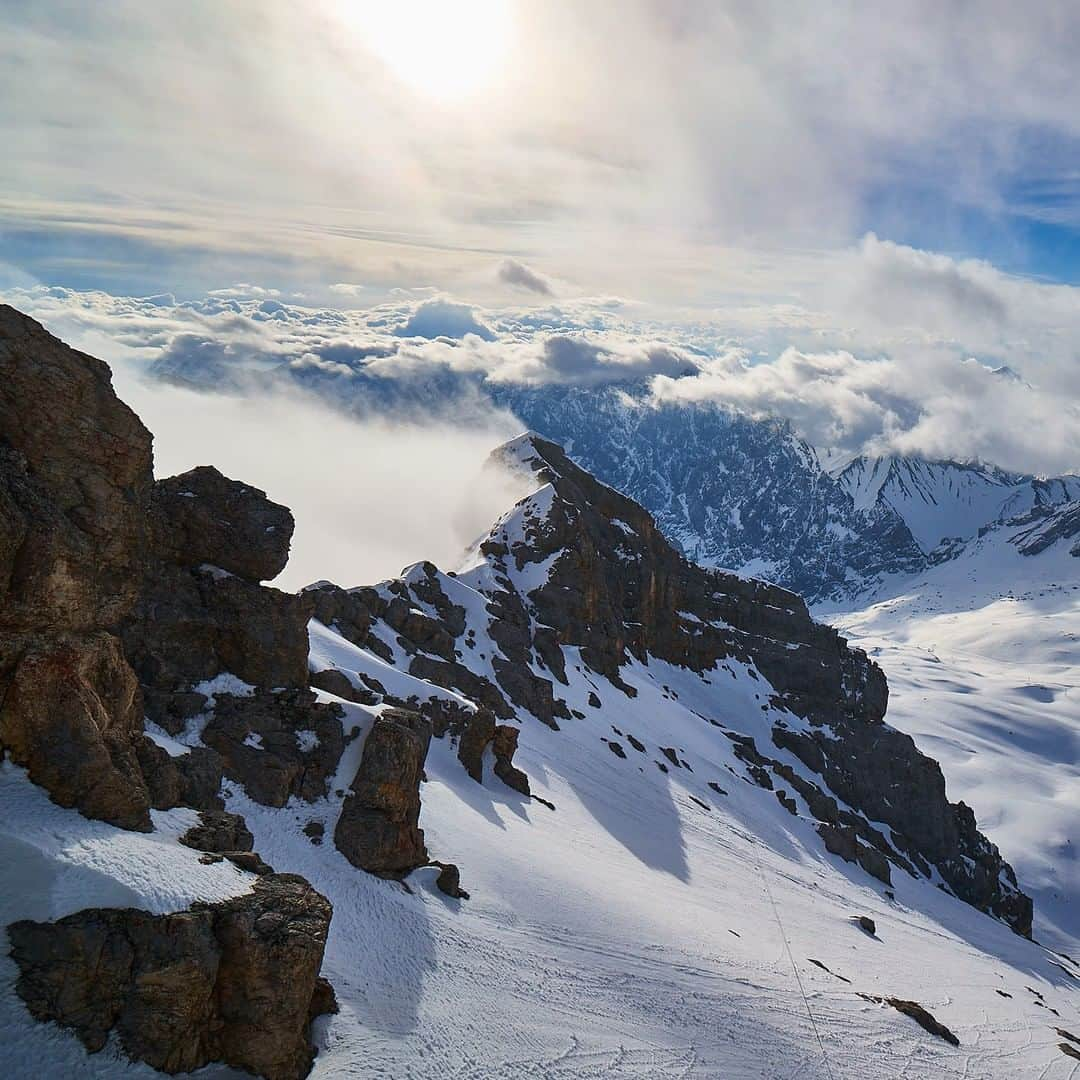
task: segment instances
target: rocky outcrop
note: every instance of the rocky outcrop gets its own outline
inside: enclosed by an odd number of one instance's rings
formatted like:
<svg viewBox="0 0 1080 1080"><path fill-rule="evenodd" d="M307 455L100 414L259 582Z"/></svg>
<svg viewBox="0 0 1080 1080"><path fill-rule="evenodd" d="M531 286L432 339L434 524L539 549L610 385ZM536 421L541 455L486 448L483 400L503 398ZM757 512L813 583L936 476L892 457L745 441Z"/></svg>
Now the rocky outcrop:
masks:
<svg viewBox="0 0 1080 1080"><path fill-rule="evenodd" d="M214 711L203 730L202 740L221 756L225 776L242 784L250 797L266 806L281 807L294 795L309 802L327 795L330 778L334 775L345 745L341 721L343 710L339 704L320 704L311 690L294 689L275 692L262 691L248 697L224 694L217 695Z"/></svg>
<svg viewBox="0 0 1080 1080"><path fill-rule="evenodd" d="M495 730L492 742L492 748L495 760L493 771L506 785L522 794L527 796L531 794L528 776L513 764L513 760L517 749L520 732L518 728L510 725L498 725Z"/></svg>
<svg viewBox="0 0 1080 1080"><path fill-rule="evenodd" d="M286 566L295 523L289 509L268 499L264 491L227 478L212 466L200 466L182 474L158 481L151 492L152 543L157 556L169 562L191 567L207 564L250 582L256 583L275 578Z"/></svg>
<svg viewBox="0 0 1080 1080"><path fill-rule="evenodd" d="M21 765L61 805L124 828L149 830L151 807L193 806L208 811L183 841L263 876L248 896L163 917L132 910L89 909L54 923L19 922L7 928L20 972L17 989L34 1016L73 1028L89 1050L99 1050L113 1031L129 1055L166 1071L188 1071L217 1060L276 1080L304 1076L313 1056L308 1034L311 1017L332 1005L332 991L318 977L331 906L301 878L275 877L251 849L251 834L236 816L224 814L219 792L225 757L207 746L173 757L143 733L144 697L175 732L210 703L192 684L226 671L268 686L307 686L307 601L259 586L285 564L292 517L260 492L205 469L153 484L150 434L114 394L107 366L62 344L30 320L0 305L0 752ZM276 706L322 722L296 750L302 761L286 780L290 791L323 793L342 746L340 722L332 707L288 699ZM226 706L218 726L224 746L236 721ZM273 715L276 708L257 697L246 708ZM291 738L303 734L293 715Z"/></svg>
<svg viewBox="0 0 1080 1080"><path fill-rule="evenodd" d="M813 622L801 597L775 586L692 565L671 548L642 507L597 481L573 463L557 445L530 434L508 444L497 455L506 466L530 470L553 491L542 514L522 511L480 545L496 575L508 581L531 565L545 563L548 572L527 596L534 623L556 630L560 643L578 645L585 664L628 693L619 671L631 656L645 663L651 656L703 673L731 657L760 672L776 691L771 702L804 721L798 729L782 720L773 727L773 740L822 777L833 794L859 813L840 818L873 839L849 852L869 872L885 881L889 871L881 855L917 874L935 866L955 895L1005 920L1020 934L1031 934L1031 905L995 846L979 833L969 807L948 802L940 766L920 752L910 738L883 723L889 693L884 675L862 650L851 648L834 629ZM771 788L770 762L755 751L749 766ZM866 820L890 825L896 850ZM838 846L842 836L835 829L827 833ZM818 805L828 814L823 792Z"/></svg>
<svg viewBox="0 0 1080 1080"><path fill-rule="evenodd" d="M428 861L423 832L419 827L420 803L419 787L431 736L430 724L418 713L390 707L379 713L366 737L361 762L344 803L334 833L336 847L356 867L384 877L401 877Z"/></svg>
<svg viewBox="0 0 1080 1080"><path fill-rule="evenodd" d="M152 480L151 437L135 415L113 393L108 367L96 359L68 348L33 321L0 304L0 747L59 803L126 828L149 829L150 795L139 770L136 749L143 728L140 688L112 631L134 603L146 538L146 511Z"/></svg>
<svg viewBox="0 0 1080 1080"><path fill-rule="evenodd" d="M202 705L191 697L191 687L226 672L260 688L307 686L307 622L313 609L309 600L263 586L259 582L280 572L287 559L293 524L292 514L257 489L225 477L212 467L201 467L156 483L151 492L149 512L149 543L136 604L121 628L125 649L145 690L149 716L173 730Z"/></svg>
<svg viewBox="0 0 1080 1080"><path fill-rule="evenodd" d="M10 925L11 955L20 969L16 990L34 1017L71 1028L90 1052L100 1051L113 1031L127 1054L167 1073L189 1072L216 1060L273 1080L295 1080L308 1074L314 1053L309 1034L312 1014L332 1008L332 997L318 976L331 917L331 904L301 878L289 875L262 876L248 894L217 904L197 904L182 912L162 916L131 909L87 909L53 923L24 921Z"/></svg>

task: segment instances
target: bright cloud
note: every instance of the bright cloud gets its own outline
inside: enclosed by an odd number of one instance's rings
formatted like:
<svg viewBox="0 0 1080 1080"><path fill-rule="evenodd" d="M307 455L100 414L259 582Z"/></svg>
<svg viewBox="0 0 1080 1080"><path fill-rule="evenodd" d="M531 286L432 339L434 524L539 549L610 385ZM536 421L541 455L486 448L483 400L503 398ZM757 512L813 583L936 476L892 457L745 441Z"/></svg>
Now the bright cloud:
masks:
<svg viewBox="0 0 1080 1080"><path fill-rule="evenodd" d="M251 286L236 286L190 302L162 296L141 299L44 287L8 290L7 298L89 352L133 357L174 384L263 393L267 387L298 388L366 417L500 428L492 402L500 386L593 385L651 379L655 403L715 403L751 413L787 417L815 446L844 453L896 451L959 459L979 458L1016 470L1048 474L1080 470L1080 289L1010 276L981 260L958 260L869 237L834 259L801 306L785 302L719 306L710 317L667 321L645 306L605 299L563 297L544 306L485 308L425 290L396 292L385 301L345 310L288 303Z"/></svg>

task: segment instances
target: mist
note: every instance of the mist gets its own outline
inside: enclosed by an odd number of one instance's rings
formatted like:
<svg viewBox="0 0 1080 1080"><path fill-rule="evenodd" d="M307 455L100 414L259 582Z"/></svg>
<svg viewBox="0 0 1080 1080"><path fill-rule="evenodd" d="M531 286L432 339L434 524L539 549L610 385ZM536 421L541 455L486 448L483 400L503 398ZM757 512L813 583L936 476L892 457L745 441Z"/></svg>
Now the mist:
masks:
<svg viewBox="0 0 1080 1080"><path fill-rule="evenodd" d="M203 393L145 379L134 362L112 362L116 390L154 434L155 474L159 479L201 465L214 465L225 475L263 489L271 499L290 507L297 522L288 565L273 585L292 591L325 578L345 587L375 583L398 574L406 566L426 558L444 569L455 569L468 547L526 492L524 477L483 467L492 449L521 431L511 415L492 412L488 422L462 427L443 421L354 418L300 394L264 393L245 396Z"/></svg>

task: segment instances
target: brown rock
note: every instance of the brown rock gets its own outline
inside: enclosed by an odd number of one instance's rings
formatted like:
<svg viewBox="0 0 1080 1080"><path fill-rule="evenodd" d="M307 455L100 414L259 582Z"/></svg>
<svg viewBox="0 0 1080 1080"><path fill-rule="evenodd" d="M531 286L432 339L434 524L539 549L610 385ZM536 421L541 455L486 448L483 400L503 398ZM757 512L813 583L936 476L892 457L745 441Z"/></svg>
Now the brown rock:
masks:
<svg viewBox="0 0 1080 1080"><path fill-rule="evenodd" d="M31 319L5 305L0 305L0 441L4 445L0 506L0 630L5 634L43 628L91 630L114 625L130 608L138 580L145 534L145 516L152 476L151 436L132 411L114 395L108 365L61 343Z"/></svg>
<svg viewBox="0 0 1080 1080"><path fill-rule="evenodd" d="M357 688L342 671L335 669L329 669L310 674L310 686L325 691L345 700L359 704L372 705L379 703L379 697L368 688Z"/></svg>
<svg viewBox="0 0 1080 1080"><path fill-rule="evenodd" d="M106 632L126 614L134 599L145 545L146 511L152 479L151 437L135 415L114 394L107 365L63 345L32 320L0 304L0 752L7 750L58 803L128 828L149 828L149 793L139 771L134 747L142 727L138 688L116 640Z"/></svg>
<svg viewBox="0 0 1080 1080"><path fill-rule="evenodd" d="M401 709L387 709L376 718L365 742L361 762L343 806L334 834L336 846L354 866L381 876L400 877L428 861L423 833L418 825L420 810L419 786L430 739L430 725L417 713Z"/></svg>
<svg viewBox="0 0 1080 1080"><path fill-rule="evenodd" d="M185 473L158 481L153 488L151 500L152 541L156 554L164 560L191 567L208 564L254 583L274 578L286 565L295 522L288 508L273 502L259 489L225 477L213 466L200 466Z"/></svg>
<svg viewBox="0 0 1080 1080"><path fill-rule="evenodd" d="M458 746L458 757L470 777L480 784L483 779L483 753L495 737L497 728L494 715L485 708L480 708L469 716L464 730L460 736Z"/></svg>
<svg viewBox="0 0 1080 1080"><path fill-rule="evenodd" d="M251 852L254 845L254 839L242 816L234 813L224 812L205 811L199 814L199 823L191 828L178 839L180 843L197 850L214 853L241 852Z"/></svg>
<svg viewBox="0 0 1080 1080"><path fill-rule="evenodd" d="M513 764L513 759L517 749L520 732L518 728L510 725L498 725L495 730L492 742L492 747L495 758L494 772L506 785L522 794L527 796L531 794L528 776Z"/></svg>
<svg viewBox="0 0 1080 1080"><path fill-rule="evenodd" d="M10 925L11 954L21 971L15 988L34 1017L72 1028L90 1052L99 1051L114 1030L128 1055L167 1072L192 1071L214 1060L276 1080L294 1080L308 1073L314 1052L309 1039L310 1018L333 999L317 979L331 916L331 905L300 877L275 874L258 880L249 894L218 904L197 904L187 911L161 917L133 909L87 909L54 923L20 922Z"/></svg>
<svg viewBox="0 0 1080 1080"><path fill-rule="evenodd" d="M32 780L47 789L53 801L124 828L150 830L150 795L139 767L135 746L142 736L141 698L134 674L124 660L117 638L101 632L82 636L57 635L25 648L9 676L0 717L0 743L17 763L26 766Z"/></svg>
<svg viewBox="0 0 1080 1080"><path fill-rule="evenodd" d="M215 711L203 730L203 741L221 755L225 776L242 784L251 798L267 806L282 807L293 794L310 802L325 796L343 750L342 707L336 703L320 704L312 691L295 689L274 693L264 691L248 697L217 695Z"/></svg>
<svg viewBox="0 0 1080 1080"><path fill-rule="evenodd" d="M441 869L436 881L437 888L446 895L456 899L469 899L469 893L460 888L460 875L459 868L454 864L440 864Z"/></svg>

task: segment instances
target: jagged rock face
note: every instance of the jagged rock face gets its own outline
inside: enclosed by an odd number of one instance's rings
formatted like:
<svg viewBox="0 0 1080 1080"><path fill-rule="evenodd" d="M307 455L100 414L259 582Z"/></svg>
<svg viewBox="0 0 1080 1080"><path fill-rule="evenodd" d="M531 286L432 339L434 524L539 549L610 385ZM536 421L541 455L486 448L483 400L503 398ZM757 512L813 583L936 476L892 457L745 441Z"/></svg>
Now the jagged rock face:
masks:
<svg viewBox="0 0 1080 1080"><path fill-rule="evenodd" d="M949 804L939 766L919 752L911 739L884 724L889 688L880 668L831 628L813 622L802 598L781 587L694 565L672 549L643 507L593 479L554 444L530 434L512 442L495 455L499 464L531 472L538 490L505 515L478 548L473 561L457 580L424 563L409 568L401 579L367 590L338 590L324 583L315 589L317 609L351 641L429 683L454 691L473 703L475 713L437 699L419 703L438 736L450 732L469 775L484 783L482 760L488 745L496 751L496 776L527 793L529 781L512 766L512 727L496 721L537 719L552 726L585 718L560 698L560 687L568 684L568 649L576 648L588 676L601 676L628 696L635 692L622 676L627 663L661 661L699 673L707 686L717 671L734 661L760 680L772 715L770 738L802 762L803 773L701 711L697 713L728 735L752 782L781 792L790 811L792 789L803 799L834 845L874 876L887 881L894 867L927 878L937 871L957 896L1008 921L1020 933L1030 933L1031 907L996 848L977 832L966 806ZM613 706L594 682L589 707ZM668 748L670 765L657 761L659 769L684 767L674 748ZM389 625L387 614L402 607L413 617ZM452 652L431 624L437 623L454 639ZM871 821L891 826L889 839Z"/></svg>
<svg viewBox="0 0 1080 1080"><path fill-rule="evenodd" d="M889 505L857 507L846 489L823 469L813 448L797 436L787 421L754 419L710 403L678 404L653 401L648 379L592 389L559 386L499 388L494 394L497 403L510 409L531 429L570 449L572 459L599 479L630 496L648 510L667 539L691 559L704 565L748 569L814 600L855 594L872 586L886 574L918 571L924 564L923 555L902 518Z"/></svg>
<svg viewBox="0 0 1080 1080"><path fill-rule="evenodd" d="M958 896L1009 921L1021 933L1031 933L1031 901L1016 889L1015 877L994 846L977 832L968 807L948 803L940 767L917 749L912 739L882 723L889 695L884 675L862 650L851 649L833 629L814 623L800 598L779 588L687 564L659 535L647 512L576 467L556 445L532 436L504 450L504 458L527 466L555 490L548 513L525 525L522 541L507 546L497 533L481 547L497 565L516 568L554 558L544 583L528 595L539 621L558 630L562 642L582 645L581 658L616 684L627 653L644 660L650 655L703 672L728 656L753 663L779 693L779 704L811 723L811 730L795 732L777 723L773 740L823 776L831 791L869 818L891 825L904 854L932 862Z"/></svg>
<svg viewBox="0 0 1080 1080"><path fill-rule="evenodd" d="M390 707L379 714L366 738L361 763L343 805L334 836L336 846L352 864L366 871L388 877L399 877L426 863L427 857L423 831L419 828L420 800L419 789L431 734L429 723L416 712Z"/></svg>
<svg viewBox="0 0 1080 1080"><path fill-rule="evenodd" d="M879 721L887 704L887 686L882 672L859 650L850 650L834 629L813 622L801 597L780 587L691 564L671 548L642 507L595 480L574 464L557 445L531 436L526 446L512 444L503 459L533 469L540 482L551 484L554 494L546 513L526 522L522 540L509 544L497 529L481 548L505 573L554 559L544 583L528 595L540 623L557 629L561 643L580 645L588 665L619 686L619 670L630 654L643 661L649 655L702 672L728 656L752 661L798 713L819 713L830 720L838 708Z"/></svg>
<svg viewBox="0 0 1080 1080"><path fill-rule="evenodd" d="M261 692L249 697L218 694L214 711L203 731L203 742L221 756L225 776L242 784L250 797L265 805L282 808L293 795L310 802L325 796L344 748L341 705L318 703L312 691L295 689L275 693Z"/></svg>
<svg viewBox="0 0 1080 1080"><path fill-rule="evenodd" d="M32 320L0 304L0 445L3 449L0 473L0 627L5 635L39 629L89 630L114 626L133 602L141 562L147 501L152 481L151 436L132 411L115 396L106 364L67 347Z"/></svg>
<svg viewBox="0 0 1080 1080"><path fill-rule="evenodd" d="M299 876L276 875L259 878L251 893L217 904L196 904L189 911L157 916L133 909L87 909L53 923L24 921L10 925L11 954L20 969L16 989L34 1017L72 1028L90 1052L101 1050L114 1030L127 1054L165 1072L188 1072L216 1060L276 1080L294 1080L308 1073L314 1053L308 1034L314 1006L325 1010L330 1004L318 975L331 917L331 904Z"/></svg>
<svg viewBox="0 0 1080 1080"><path fill-rule="evenodd" d="M139 771L136 749L142 726L140 690L117 641L109 632L133 603L146 535L145 513L152 478L151 437L133 413L115 397L106 365L67 347L15 310L0 304L0 701L0 746L61 804L128 828L149 829L149 794Z"/></svg>

